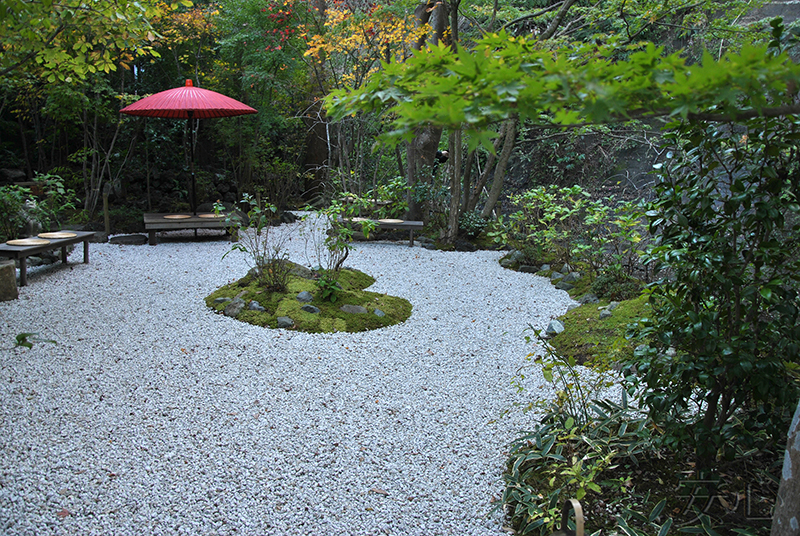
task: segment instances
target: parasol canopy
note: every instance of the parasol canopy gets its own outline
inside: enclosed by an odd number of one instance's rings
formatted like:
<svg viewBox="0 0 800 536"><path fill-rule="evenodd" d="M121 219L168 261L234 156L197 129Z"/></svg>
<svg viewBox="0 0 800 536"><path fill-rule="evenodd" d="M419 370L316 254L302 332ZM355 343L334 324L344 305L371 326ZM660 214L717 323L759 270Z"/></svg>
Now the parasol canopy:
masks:
<svg viewBox="0 0 800 536"><path fill-rule="evenodd" d="M196 119L228 117L258 113L255 109L234 99L213 91L199 88L193 86L192 80L186 80L185 86L163 91L144 98L120 110L121 113L138 116L183 119Z"/></svg>
<svg viewBox="0 0 800 536"><path fill-rule="evenodd" d="M191 79L187 79L185 86L163 91L144 98L120 110L120 113L136 116L182 119L188 120L189 129L194 139L194 132L191 126L191 121L195 119L230 117L257 113L257 110L234 99L213 91L194 87ZM196 203L194 165L194 141L192 138L190 151L191 173L191 195L190 204L192 208L192 212L196 214Z"/></svg>

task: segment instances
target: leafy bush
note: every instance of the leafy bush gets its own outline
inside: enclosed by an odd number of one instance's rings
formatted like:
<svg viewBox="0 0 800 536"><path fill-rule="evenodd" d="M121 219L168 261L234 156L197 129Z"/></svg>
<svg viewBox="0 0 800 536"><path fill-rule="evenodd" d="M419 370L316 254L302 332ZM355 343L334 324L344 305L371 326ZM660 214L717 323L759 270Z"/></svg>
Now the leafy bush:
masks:
<svg viewBox="0 0 800 536"><path fill-rule="evenodd" d="M18 238L20 233L25 226L26 220L24 211L26 201L31 195L30 189L16 185L9 185L0 187L0 233L6 240Z"/></svg>
<svg viewBox="0 0 800 536"><path fill-rule="evenodd" d="M522 252L526 264L549 262L560 264L581 264L587 268L590 276L595 276L605 267L613 267L616 271L628 276L641 271L640 255L642 250L648 242L644 216L644 208L632 202L618 202L612 197L592 201L587 192L579 186L564 188L550 186L534 188L520 195L510 197L519 209L506 218L499 219L487 233L494 241Z"/></svg>
<svg viewBox="0 0 800 536"><path fill-rule="evenodd" d="M480 216L480 211L472 211L468 212L462 213L459 219L459 229L466 237L474 239L478 237L485 230L488 225L488 221Z"/></svg>
<svg viewBox="0 0 800 536"><path fill-rule="evenodd" d="M598 297L610 300L621 301L635 298L641 294L644 284L642 281L612 268L601 271L601 272L592 283L591 289Z"/></svg>
<svg viewBox="0 0 800 536"><path fill-rule="evenodd" d="M644 322L638 334L650 341L633 357L636 373L628 379L642 389L640 403L665 431L664 441L668 446L693 445L701 467L708 467L716 459L736 456L736 445L757 446L765 436L767 441L782 438L799 392L792 373L800 364L800 314L798 288L800 281L800 207L797 196L800 174L797 163L796 120L763 118L745 123L740 128L694 125L681 126L672 136L674 156L661 170L661 181L655 186L658 197L648 215L652 233L660 238L645 258L662 277L649 287L653 316Z"/></svg>
<svg viewBox="0 0 800 536"><path fill-rule="evenodd" d="M232 234L239 239L223 257L234 251L241 251L247 255L254 271L254 276L261 286L272 291L281 292L286 289L290 271L286 247L291 238L291 234L284 229L273 228L273 218L277 211L277 206L269 204L262 205L249 194L244 194L241 204L250 206L245 219L240 212L234 211L227 214L226 221ZM220 214L224 207L215 203L215 213Z"/></svg>

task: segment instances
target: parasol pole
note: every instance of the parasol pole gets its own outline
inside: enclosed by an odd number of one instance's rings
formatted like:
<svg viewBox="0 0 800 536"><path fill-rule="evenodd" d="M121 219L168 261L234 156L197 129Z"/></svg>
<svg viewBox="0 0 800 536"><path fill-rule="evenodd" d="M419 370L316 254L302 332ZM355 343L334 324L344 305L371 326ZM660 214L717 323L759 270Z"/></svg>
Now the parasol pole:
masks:
<svg viewBox="0 0 800 536"><path fill-rule="evenodd" d="M193 114L193 110L187 110L188 118L189 131L190 137L189 136L190 145L190 162L191 184L190 205L194 216L197 214L195 180L194 163L194 131L192 123Z"/></svg>

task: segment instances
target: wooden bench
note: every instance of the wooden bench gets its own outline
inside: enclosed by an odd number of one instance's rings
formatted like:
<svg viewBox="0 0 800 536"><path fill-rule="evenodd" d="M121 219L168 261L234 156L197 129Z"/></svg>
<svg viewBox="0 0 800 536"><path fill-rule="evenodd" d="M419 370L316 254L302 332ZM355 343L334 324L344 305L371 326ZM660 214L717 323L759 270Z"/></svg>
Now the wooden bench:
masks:
<svg viewBox="0 0 800 536"><path fill-rule="evenodd" d="M225 221L227 215L223 214L217 215L213 213L205 213L195 214L183 213L165 214L152 213L144 215L145 230L148 231L149 240L149 244L153 246L157 244L156 232L187 229L194 229L196 234L198 229L216 229L227 230L228 226Z"/></svg>
<svg viewBox="0 0 800 536"><path fill-rule="evenodd" d="M391 229L404 230L409 230L409 246L413 246L414 242L414 230L422 230L424 226L422 221L391 219L381 219L373 220L366 218L349 218L344 220L352 224L357 229L361 222L366 221L372 221L376 223L378 229L383 230Z"/></svg>
<svg viewBox="0 0 800 536"><path fill-rule="evenodd" d="M85 231L63 231L66 233L74 234L75 236L64 238L44 238L49 243L36 245L9 245L8 243L0 244L0 256L19 260L20 268L20 286L27 286L27 257L50 250L61 248L61 259L64 264L67 264L67 246L83 242L84 250L83 263L89 263L89 240L94 236L95 232ZM48 233L43 233L46 237Z"/></svg>

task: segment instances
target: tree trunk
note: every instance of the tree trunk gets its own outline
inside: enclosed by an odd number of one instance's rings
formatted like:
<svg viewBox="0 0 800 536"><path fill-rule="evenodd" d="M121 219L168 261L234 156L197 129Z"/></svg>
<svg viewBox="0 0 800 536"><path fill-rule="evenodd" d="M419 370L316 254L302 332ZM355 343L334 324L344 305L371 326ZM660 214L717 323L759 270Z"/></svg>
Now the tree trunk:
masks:
<svg viewBox="0 0 800 536"><path fill-rule="evenodd" d="M506 121L505 126L505 137L503 150L499 158L495 169L492 186L489 192L487 201L481 213L481 217L486 218L490 217L501 194L508 162L516 140L516 132L517 118L514 116Z"/></svg>
<svg viewBox="0 0 800 536"><path fill-rule="evenodd" d="M800 402L798 402L797 408L790 425L785 453L781 480L775 505L771 532L771 536L800 536Z"/></svg>
<svg viewBox="0 0 800 536"><path fill-rule="evenodd" d="M445 239L446 244L452 244L457 237L459 229L459 221L461 198L460 192L461 178L461 130L452 131L449 138L449 154L453 156L450 167L450 201L447 233Z"/></svg>

